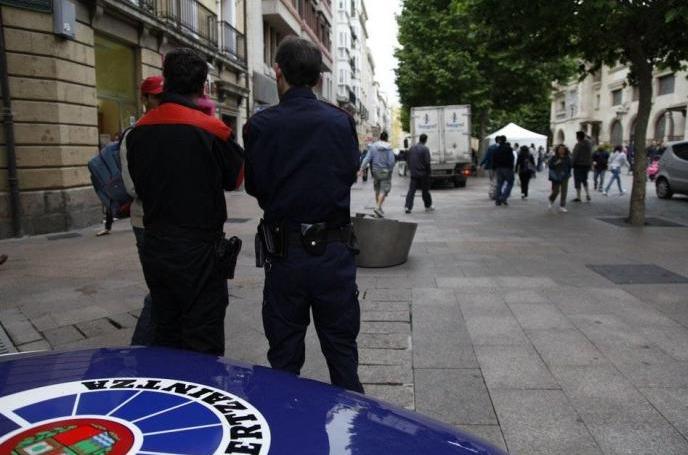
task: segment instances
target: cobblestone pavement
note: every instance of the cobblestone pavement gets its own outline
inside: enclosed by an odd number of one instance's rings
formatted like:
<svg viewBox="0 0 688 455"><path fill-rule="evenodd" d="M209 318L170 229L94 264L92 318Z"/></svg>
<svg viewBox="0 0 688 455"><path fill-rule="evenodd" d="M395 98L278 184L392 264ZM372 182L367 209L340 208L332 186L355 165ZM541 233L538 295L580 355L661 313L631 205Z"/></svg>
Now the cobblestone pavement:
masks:
<svg viewBox="0 0 688 455"><path fill-rule="evenodd" d="M397 177L385 209L388 217L418 222L418 230L408 263L391 269L360 269L358 282L361 293L360 373L367 393L459 426L517 454L686 454L688 445L688 283L665 283L669 275L651 276L647 269L621 270L621 278L646 284L616 284L587 266L597 265L655 265L684 277L688 276L688 227L618 227L599 218L625 216L629 197L593 195L593 203L571 204L567 214L546 211L544 175L532 182L531 199L522 202L517 187L509 208L496 207L486 198L486 179L471 179L467 189L434 189L436 213L427 214L420 208L410 215L403 215L403 196L408 182ZM127 344L146 291L128 221L119 221L110 237L95 238L96 227L61 236L44 236L0 242L0 250L11 257L0 269L0 321L18 350L59 349ZM225 230L244 239L238 279L233 282L227 321L227 354L235 359L264 365L267 346L260 317L262 271L253 267L252 237L259 211L254 202L241 192L228 196L231 218ZM649 191L648 215L688 226L688 198L660 201ZM309 331L304 376L327 381L327 370L313 330ZM369 213L373 198L371 181L354 187L353 211Z"/></svg>

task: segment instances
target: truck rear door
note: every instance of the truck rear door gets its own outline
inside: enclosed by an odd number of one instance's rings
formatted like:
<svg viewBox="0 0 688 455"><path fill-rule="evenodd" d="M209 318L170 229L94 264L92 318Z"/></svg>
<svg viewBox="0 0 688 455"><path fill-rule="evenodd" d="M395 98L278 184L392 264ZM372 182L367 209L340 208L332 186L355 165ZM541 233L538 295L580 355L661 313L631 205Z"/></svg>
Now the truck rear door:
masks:
<svg viewBox="0 0 688 455"><path fill-rule="evenodd" d="M443 150L444 154L444 162L449 163L467 163L471 161L470 140L471 122L470 124L471 115L470 106L466 105L460 105L458 106L447 106L443 108L443 112L444 146Z"/></svg>
<svg viewBox="0 0 688 455"><path fill-rule="evenodd" d="M413 108L411 113L413 126L413 145L417 144L421 134L425 134L429 137L426 146L429 148L431 156L431 162L436 164L441 162L441 151L442 147L441 134L441 108L431 107L421 107L417 108Z"/></svg>

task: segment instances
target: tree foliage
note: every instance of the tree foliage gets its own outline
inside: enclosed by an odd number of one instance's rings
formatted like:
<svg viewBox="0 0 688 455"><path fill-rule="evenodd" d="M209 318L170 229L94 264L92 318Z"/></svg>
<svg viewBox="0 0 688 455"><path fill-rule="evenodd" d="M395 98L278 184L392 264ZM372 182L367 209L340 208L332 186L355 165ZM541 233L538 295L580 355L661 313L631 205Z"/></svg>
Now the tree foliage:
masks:
<svg viewBox="0 0 688 455"><path fill-rule="evenodd" d="M542 107L548 104L553 80L568 78L574 69L569 59L559 57L537 61L532 60L519 46L503 46L502 30L485 24L482 19L475 17L475 10L470 1L448 0L405 0L402 12L398 19L400 48L395 52L398 59L397 82L403 107L404 126L408 128L408 111L412 106L467 104L472 106L476 136L484 134L486 129L503 125L497 124L507 118L514 120L531 116L535 112L542 113Z"/></svg>
<svg viewBox="0 0 688 455"><path fill-rule="evenodd" d="M499 36L506 48L520 48L535 61L555 59L559 56L566 55L582 59L586 64L581 66L581 72L595 71L603 65L615 66L619 63L628 65L630 69L629 82L639 88L639 100L635 136L636 155L629 219L632 224L642 225L645 221L646 157L645 149L647 128L652 104L653 71L658 68L680 69L688 58L688 5L685 0L539 0L517 1L491 0L466 0L474 18L483 18L482 25L505 31Z"/></svg>

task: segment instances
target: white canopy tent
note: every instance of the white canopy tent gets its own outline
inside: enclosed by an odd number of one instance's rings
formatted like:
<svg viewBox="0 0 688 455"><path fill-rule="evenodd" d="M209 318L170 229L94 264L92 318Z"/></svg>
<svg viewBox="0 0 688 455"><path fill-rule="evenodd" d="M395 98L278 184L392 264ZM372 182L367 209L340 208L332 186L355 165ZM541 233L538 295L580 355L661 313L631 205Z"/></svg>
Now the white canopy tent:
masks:
<svg viewBox="0 0 688 455"><path fill-rule="evenodd" d="M541 145L546 152L547 148L547 136L536 133L525 129L513 123L510 123L498 131L496 131L485 138L488 142L488 145L495 143L495 138L498 136L506 136L508 142L513 146L518 143L521 146L525 145L529 147L534 144L537 151Z"/></svg>

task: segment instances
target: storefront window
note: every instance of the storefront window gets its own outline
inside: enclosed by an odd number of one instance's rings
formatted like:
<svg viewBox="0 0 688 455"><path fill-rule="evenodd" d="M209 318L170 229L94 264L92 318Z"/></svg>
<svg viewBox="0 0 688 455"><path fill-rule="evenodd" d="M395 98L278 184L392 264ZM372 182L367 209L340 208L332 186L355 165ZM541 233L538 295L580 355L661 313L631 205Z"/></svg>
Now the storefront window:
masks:
<svg viewBox="0 0 688 455"><path fill-rule="evenodd" d="M96 83L98 102L98 117L99 135L101 146L115 139L119 133L128 127L134 122L138 115L136 80L135 75L135 56L134 49L128 46L96 34L95 41L96 73Z"/></svg>

